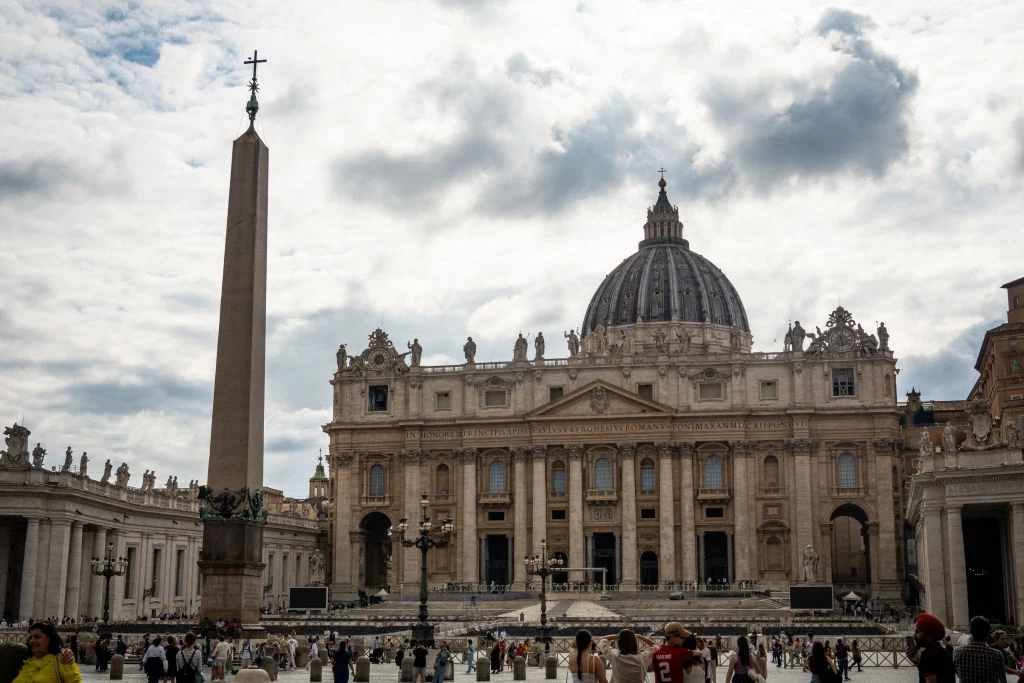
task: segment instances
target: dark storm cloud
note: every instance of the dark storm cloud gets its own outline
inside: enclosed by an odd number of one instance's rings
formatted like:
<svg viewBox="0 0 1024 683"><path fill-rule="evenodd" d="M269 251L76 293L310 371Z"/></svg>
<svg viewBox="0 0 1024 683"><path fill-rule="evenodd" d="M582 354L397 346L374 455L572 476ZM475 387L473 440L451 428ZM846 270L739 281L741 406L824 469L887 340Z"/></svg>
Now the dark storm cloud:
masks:
<svg viewBox="0 0 1024 683"><path fill-rule="evenodd" d="M517 82L527 80L538 86L548 87L553 83L562 79L562 73L556 69L542 68L534 65L527 55L520 52L509 57L505 62L506 73L510 79Z"/></svg>
<svg viewBox="0 0 1024 683"><path fill-rule="evenodd" d="M929 400L965 400L968 392L978 377L974 364L986 331L999 325L1005 320L996 319L976 324L963 331L946 346L931 354L911 355L899 359L899 399L913 387L922 393L922 397Z"/></svg>
<svg viewBox="0 0 1024 683"><path fill-rule="evenodd" d="M146 371L138 374L132 382L105 381L97 382L84 382L73 384L64 391L61 408L73 414L131 415L142 411L193 412L197 413L207 408L212 403L212 384L189 383L178 378Z"/></svg>
<svg viewBox="0 0 1024 683"><path fill-rule="evenodd" d="M81 179L80 174L71 164L54 160L40 159L26 160L0 161L0 202L21 197L49 197L62 187Z"/></svg>
<svg viewBox="0 0 1024 683"><path fill-rule="evenodd" d="M800 88L794 88L797 100L781 111L770 110L768 103L776 88L791 87L786 84L760 84L747 88L720 81L706 89L705 99L716 121L731 132L730 157L743 174L758 188L767 189L794 176L823 176L846 171L863 172L879 177L907 151L909 145L907 123L909 104L918 84L916 75L900 66L895 59L877 51L864 34L873 24L868 17L843 10L829 9L814 29L818 35L831 41L835 49L848 57L826 86L800 97Z"/></svg>

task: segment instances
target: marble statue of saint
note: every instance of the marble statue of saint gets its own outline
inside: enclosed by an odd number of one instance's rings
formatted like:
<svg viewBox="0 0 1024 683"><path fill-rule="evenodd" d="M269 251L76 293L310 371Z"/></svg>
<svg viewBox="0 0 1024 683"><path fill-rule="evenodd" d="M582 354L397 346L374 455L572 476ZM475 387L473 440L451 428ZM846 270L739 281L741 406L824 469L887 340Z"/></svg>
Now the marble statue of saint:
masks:
<svg viewBox="0 0 1024 683"><path fill-rule="evenodd" d="M1008 448L1015 448L1013 449L1021 448L1021 444L1020 431L1017 422L1010 420L1007 425L1007 444Z"/></svg>
<svg viewBox="0 0 1024 683"><path fill-rule="evenodd" d="M169 496L173 497L175 493L173 477L169 476L165 484L165 493Z"/></svg>
<svg viewBox="0 0 1024 683"><path fill-rule="evenodd" d="M690 353L689 352L691 340L689 335L685 330L676 332L677 341L679 342L680 346L680 352L684 354Z"/></svg>
<svg viewBox="0 0 1024 683"><path fill-rule="evenodd" d="M130 472L127 463L123 463L117 468L116 475L116 486L120 488L125 488L130 478Z"/></svg>
<svg viewBox="0 0 1024 683"><path fill-rule="evenodd" d="M477 348L477 346L470 335L463 347L466 363L475 363L475 355Z"/></svg>
<svg viewBox="0 0 1024 683"><path fill-rule="evenodd" d="M411 367L419 367L422 354L422 348L418 341L415 337L411 343L407 342L407 346L410 350L411 361L410 364Z"/></svg>
<svg viewBox="0 0 1024 683"><path fill-rule="evenodd" d="M104 471L101 479L101 483L108 483L112 472L112 465L110 459L107 459L104 466Z"/></svg>
<svg viewBox="0 0 1024 683"><path fill-rule="evenodd" d="M544 358L545 346L545 341L542 332L538 332L537 336L535 339L535 360L541 360Z"/></svg>
<svg viewBox="0 0 1024 683"><path fill-rule="evenodd" d="M817 576L820 559L819 553L814 549L812 545L808 544L804 548L802 556L803 578L806 583L813 583L817 580Z"/></svg>
<svg viewBox="0 0 1024 683"><path fill-rule="evenodd" d="M790 342L792 351L803 351L803 345L807 335L799 320L796 320L792 328Z"/></svg>
<svg viewBox="0 0 1024 683"><path fill-rule="evenodd" d="M955 429L951 423L952 422L947 422L942 433L942 448L944 452L951 453L956 452L956 444Z"/></svg>
<svg viewBox="0 0 1024 683"><path fill-rule="evenodd" d="M87 476L87 468L89 460L85 451L84 450L80 458L79 475L84 477Z"/></svg>
<svg viewBox="0 0 1024 683"><path fill-rule="evenodd" d="M310 558L310 567L309 572L310 580L310 584L315 585L323 585L325 578L325 563L324 556L321 550L316 548Z"/></svg>
<svg viewBox="0 0 1024 683"><path fill-rule="evenodd" d="M198 500L199 490L200 486L198 480L191 480L189 486L189 496L190 500L194 501Z"/></svg>
<svg viewBox="0 0 1024 683"><path fill-rule="evenodd" d="M889 349L888 343L889 339L889 334L883 320L879 325L877 329L878 347L880 351L888 351Z"/></svg>
<svg viewBox="0 0 1024 683"><path fill-rule="evenodd" d="M66 450L65 457L65 461L62 467L61 472L69 472L71 468L73 461L73 457L72 450L69 445Z"/></svg>
<svg viewBox="0 0 1024 683"><path fill-rule="evenodd" d="M46 453L46 449L42 448L41 443L37 443L36 447L32 450L32 464L34 468L39 469L43 467L44 460Z"/></svg>
<svg viewBox="0 0 1024 683"><path fill-rule="evenodd" d="M919 437L919 452L921 456L925 456L932 455L934 451L929 432L926 428L922 428Z"/></svg>
<svg viewBox="0 0 1024 683"><path fill-rule="evenodd" d="M574 357L579 354L580 345L580 341L574 329L564 333L564 337L566 338L570 357Z"/></svg>
<svg viewBox="0 0 1024 683"><path fill-rule="evenodd" d="M337 364L337 368L339 372L343 371L346 367L347 363L347 352L345 344L340 344L336 354Z"/></svg>
<svg viewBox="0 0 1024 683"><path fill-rule="evenodd" d="M520 331L514 345L513 356L513 362L523 362L527 360L528 343Z"/></svg>
<svg viewBox="0 0 1024 683"><path fill-rule="evenodd" d="M653 339L656 348L659 352L663 352L665 349L666 340L666 336L665 332L661 329L657 329L653 335Z"/></svg>

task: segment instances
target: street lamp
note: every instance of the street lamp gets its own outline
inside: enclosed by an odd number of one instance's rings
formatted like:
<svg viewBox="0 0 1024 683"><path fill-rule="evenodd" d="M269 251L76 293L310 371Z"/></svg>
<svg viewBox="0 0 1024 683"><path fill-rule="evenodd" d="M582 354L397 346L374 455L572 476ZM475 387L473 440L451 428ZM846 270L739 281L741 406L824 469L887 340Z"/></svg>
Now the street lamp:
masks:
<svg viewBox="0 0 1024 683"><path fill-rule="evenodd" d="M550 644L550 638L546 612L546 580L564 563L560 557L548 557L546 539L541 539L541 556L524 557L525 566L527 574L539 576L541 581L540 599L541 603L541 623L543 640L547 649Z"/></svg>
<svg viewBox="0 0 1024 683"><path fill-rule="evenodd" d="M433 644L434 640L434 627L428 621L427 598L427 552L433 548L443 548L448 546L455 527L450 518L442 520L438 525L432 524L427 512L430 501L424 492L420 502L422 509L422 519L418 527L416 536L410 539L406 539L406 531L410 528L407 518L402 518L397 526L388 530L389 536L397 528L402 546L409 548L416 547L421 553L420 603L417 622L412 629L412 640ZM440 531L440 536L431 537L432 530Z"/></svg>
<svg viewBox="0 0 1024 683"><path fill-rule="evenodd" d="M103 558L93 557L91 561L91 570L93 575L105 577L103 616L103 624L108 624L110 612L110 581L113 576L121 576L125 574L129 563L124 557L113 557L113 543L107 543L107 555Z"/></svg>

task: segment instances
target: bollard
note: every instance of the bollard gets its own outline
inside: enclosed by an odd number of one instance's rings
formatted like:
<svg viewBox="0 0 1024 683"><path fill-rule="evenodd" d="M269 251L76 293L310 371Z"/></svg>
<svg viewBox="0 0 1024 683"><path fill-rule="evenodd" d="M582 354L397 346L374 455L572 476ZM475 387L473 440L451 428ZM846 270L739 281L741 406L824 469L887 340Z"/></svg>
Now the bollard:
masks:
<svg viewBox="0 0 1024 683"><path fill-rule="evenodd" d="M270 679L269 674L263 669L247 668L240 670L233 680L233 683L269 683Z"/></svg>
<svg viewBox="0 0 1024 683"><path fill-rule="evenodd" d="M556 656L550 655L546 657L545 664L545 678L549 680L553 680L558 678L558 660Z"/></svg>
<svg viewBox="0 0 1024 683"><path fill-rule="evenodd" d="M314 657L309 661L310 683L321 683L322 677L323 661L318 657Z"/></svg>
<svg viewBox="0 0 1024 683"><path fill-rule="evenodd" d="M119 654L114 654L111 658L109 664L109 674L111 680L122 680L124 667L124 657Z"/></svg>
<svg viewBox="0 0 1024 683"><path fill-rule="evenodd" d="M401 683L411 683L413 679L414 658L410 650L403 659L402 662L400 674L400 679Z"/></svg>
<svg viewBox="0 0 1024 683"><path fill-rule="evenodd" d="M357 658L355 665L355 672L356 670L354 681L357 683L368 683L370 679L370 661L366 655L362 655Z"/></svg>
<svg viewBox="0 0 1024 683"><path fill-rule="evenodd" d="M526 681L526 663L525 658L521 656L517 656L514 660L513 665L513 680L518 681Z"/></svg>
<svg viewBox="0 0 1024 683"><path fill-rule="evenodd" d="M491 664L489 656L484 652L482 650L477 658L476 679L479 682L483 682L490 681L491 671Z"/></svg>
<svg viewBox="0 0 1024 683"><path fill-rule="evenodd" d="M264 671L271 681L276 681L278 676L278 666L273 657L268 654L265 654L262 661L262 666L260 670ZM248 669L244 671L249 671Z"/></svg>

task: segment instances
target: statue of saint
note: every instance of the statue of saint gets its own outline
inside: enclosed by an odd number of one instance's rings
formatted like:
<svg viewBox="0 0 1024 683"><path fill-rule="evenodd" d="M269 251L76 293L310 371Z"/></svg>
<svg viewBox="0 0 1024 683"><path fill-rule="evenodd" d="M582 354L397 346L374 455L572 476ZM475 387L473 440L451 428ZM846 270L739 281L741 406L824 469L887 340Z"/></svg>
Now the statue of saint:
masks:
<svg viewBox="0 0 1024 683"><path fill-rule="evenodd" d="M85 477L87 476L87 468L89 460L85 451L84 450L80 458L79 475Z"/></svg>
<svg viewBox="0 0 1024 683"><path fill-rule="evenodd" d="M564 337L566 338L570 357L574 357L579 354L580 345L580 341L574 329L564 333Z"/></svg>
<svg viewBox="0 0 1024 683"><path fill-rule="evenodd" d="M679 342L680 346L680 352L684 354L689 353L690 345L691 340L689 335L685 330L676 332L677 341Z"/></svg>
<svg viewBox="0 0 1024 683"><path fill-rule="evenodd" d="M956 452L956 443L955 430L951 422L947 422L942 433L942 448L944 452L952 453Z"/></svg>
<svg viewBox="0 0 1024 683"><path fill-rule="evenodd" d="M112 465L110 459L107 459L104 466L104 471L101 479L101 483L108 483L112 472Z"/></svg>
<svg viewBox="0 0 1024 683"><path fill-rule="evenodd" d="M803 346L805 338L808 336L802 327L799 320L796 320L792 328L790 338L790 346L792 351L803 351Z"/></svg>
<svg viewBox="0 0 1024 683"><path fill-rule="evenodd" d="M199 488L200 488L198 480L190 480L189 487L189 496L190 500L194 501L198 500Z"/></svg>
<svg viewBox="0 0 1024 683"><path fill-rule="evenodd" d="M116 472L116 486L119 488L126 488L130 477L129 469L126 463L122 463L118 468Z"/></svg>
<svg viewBox="0 0 1024 683"><path fill-rule="evenodd" d="M812 583L816 582L820 558L819 553L809 544L804 547L802 558L803 576L805 583Z"/></svg>
<svg viewBox="0 0 1024 683"><path fill-rule="evenodd" d="M477 348L477 346L470 335L463 347L466 363L475 363L475 355Z"/></svg>
<svg viewBox="0 0 1024 683"><path fill-rule="evenodd" d="M337 364L337 368L339 372L344 371L347 365L347 352L345 344L340 344L336 354Z"/></svg>
<svg viewBox="0 0 1024 683"><path fill-rule="evenodd" d="M72 450L69 445L66 450L65 457L65 461L62 467L61 472L69 472L71 468L73 461L73 457Z"/></svg>
<svg viewBox="0 0 1024 683"><path fill-rule="evenodd" d="M538 334L535 340L535 360L541 360L544 358L545 346L545 341L542 332L538 332Z"/></svg>
<svg viewBox="0 0 1024 683"><path fill-rule="evenodd" d="M655 344L656 349L660 352L665 352L666 336L664 331L659 328L654 332L653 336L653 340Z"/></svg>
<svg viewBox="0 0 1024 683"><path fill-rule="evenodd" d="M1016 421L1010 420L1007 425L1007 444L1008 448L1015 448L1013 449L1021 448L1020 430Z"/></svg>
<svg viewBox="0 0 1024 683"><path fill-rule="evenodd" d="M919 437L919 454L922 456L928 456L933 454L934 450L929 432L927 428L922 428Z"/></svg>
<svg viewBox="0 0 1024 683"><path fill-rule="evenodd" d="M419 367L422 353L422 348L418 341L415 337L411 343L407 342L407 346L410 350L411 361L410 364L411 367Z"/></svg>
<svg viewBox="0 0 1024 683"><path fill-rule="evenodd" d="M889 335L883 320L879 325L877 329L877 335L879 347L879 350L886 351L890 350L888 345Z"/></svg>
<svg viewBox="0 0 1024 683"><path fill-rule="evenodd" d="M41 443L37 443L36 447L32 450L32 464L34 468L39 469L43 467L44 460L46 453L46 449L42 448Z"/></svg>
<svg viewBox="0 0 1024 683"><path fill-rule="evenodd" d="M513 352L513 362L525 362L527 359L528 344L526 340L520 332L515 342Z"/></svg>
<svg viewBox="0 0 1024 683"><path fill-rule="evenodd" d="M310 579L310 584L315 585L323 585L325 580L325 563L324 556L321 550L316 548L310 558L310 569L309 573Z"/></svg>

